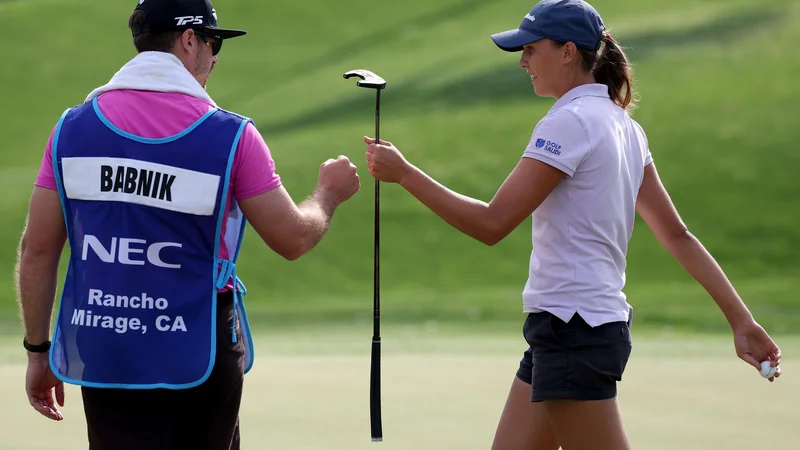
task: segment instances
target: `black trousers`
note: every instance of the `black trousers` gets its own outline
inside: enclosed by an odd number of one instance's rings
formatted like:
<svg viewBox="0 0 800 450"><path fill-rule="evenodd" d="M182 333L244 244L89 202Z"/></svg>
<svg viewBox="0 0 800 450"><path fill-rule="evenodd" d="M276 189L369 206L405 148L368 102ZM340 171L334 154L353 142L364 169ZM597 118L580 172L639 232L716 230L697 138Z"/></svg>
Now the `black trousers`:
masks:
<svg viewBox="0 0 800 450"><path fill-rule="evenodd" d="M244 350L240 329L237 325L238 340L232 343L233 305L231 292L225 292L218 295L217 348L215 366L206 382L194 388L182 390L155 389L151 390L135 390L92 388L82 388L82 395L87 425L90 450L238 450L240 446L238 418L243 386Z"/></svg>

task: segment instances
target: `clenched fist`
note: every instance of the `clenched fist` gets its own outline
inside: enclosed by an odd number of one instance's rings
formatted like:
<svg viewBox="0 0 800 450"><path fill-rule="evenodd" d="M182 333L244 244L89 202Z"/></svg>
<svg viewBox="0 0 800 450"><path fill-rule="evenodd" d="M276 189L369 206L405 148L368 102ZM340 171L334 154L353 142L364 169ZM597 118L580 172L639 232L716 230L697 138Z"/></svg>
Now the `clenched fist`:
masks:
<svg viewBox="0 0 800 450"><path fill-rule="evenodd" d="M329 159L320 166L318 182L318 186L323 189L337 205L342 203L352 197L360 188L360 181L356 166L346 157L341 155L336 159Z"/></svg>

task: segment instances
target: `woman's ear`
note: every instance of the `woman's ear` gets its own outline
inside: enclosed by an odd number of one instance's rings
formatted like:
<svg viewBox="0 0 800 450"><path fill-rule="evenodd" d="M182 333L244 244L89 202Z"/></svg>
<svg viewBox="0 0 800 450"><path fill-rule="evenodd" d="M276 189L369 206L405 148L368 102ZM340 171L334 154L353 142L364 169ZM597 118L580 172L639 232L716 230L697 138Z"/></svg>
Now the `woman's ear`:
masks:
<svg viewBox="0 0 800 450"><path fill-rule="evenodd" d="M576 45L572 42L568 42L561 47L562 51L562 64L566 65L570 64L577 57L578 51Z"/></svg>

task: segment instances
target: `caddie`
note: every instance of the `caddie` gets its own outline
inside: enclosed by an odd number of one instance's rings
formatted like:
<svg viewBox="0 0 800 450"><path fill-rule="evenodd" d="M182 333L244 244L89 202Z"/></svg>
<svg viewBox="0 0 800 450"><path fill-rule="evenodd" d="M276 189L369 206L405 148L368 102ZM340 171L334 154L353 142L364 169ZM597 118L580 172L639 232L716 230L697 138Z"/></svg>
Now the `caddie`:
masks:
<svg viewBox="0 0 800 450"><path fill-rule="evenodd" d="M297 205L283 187L268 146L250 119L218 107L205 89L224 40L246 35L245 31L218 28L218 15L209 0L140 0L128 21L137 55L122 67L107 84L92 91L82 103L66 110L51 133L32 194L17 265L18 295L25 331L23 343L29 354L25 392L36 411L53 420L63 420L64 382L81 387L90 450L239 449L239 412L244 375L253 365L253 346L243 300L245 290L236 266L247 221L272 250L292 261L315 247L328 229L335 209L361 187L355 166L343 156L324 162L319 170L319 182L312 196ZM60 257L66 242L71 252L54 329L50 331Z"/></svg>

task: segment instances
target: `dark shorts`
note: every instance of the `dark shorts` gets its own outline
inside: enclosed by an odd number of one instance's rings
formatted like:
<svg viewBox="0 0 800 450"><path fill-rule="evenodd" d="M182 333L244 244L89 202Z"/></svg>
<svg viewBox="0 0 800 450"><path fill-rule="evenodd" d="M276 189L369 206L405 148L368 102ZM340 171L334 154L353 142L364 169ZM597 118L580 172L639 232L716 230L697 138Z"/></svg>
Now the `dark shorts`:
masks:
<svg viewBox="0 0 800 450"><path fill-rule="evenodd" d="M232 295L227 292L218 295L217 349L215 365L207 381L198 387L182 390L157 389L153 390L138 390L82 388L82 392L90 450L174 450L181 449L204 450L236 450L240 449L238 417L243 386L244 350L241 330L237 327L238 342L233 343L231 329L233 322Z"/></svg>
<svg viewBox="0 0 800 450"><path fill-rule="evenodd" d="M577 312L567 323L548 312L529 313L523 328L523 334L530 347L524 352L516 377L532 386L531 402L563 399L582 400L601 400L613 398L617 395L617 382L621 381L632 347L630 331L631 322L612 322L591 328Z"/></svg>

